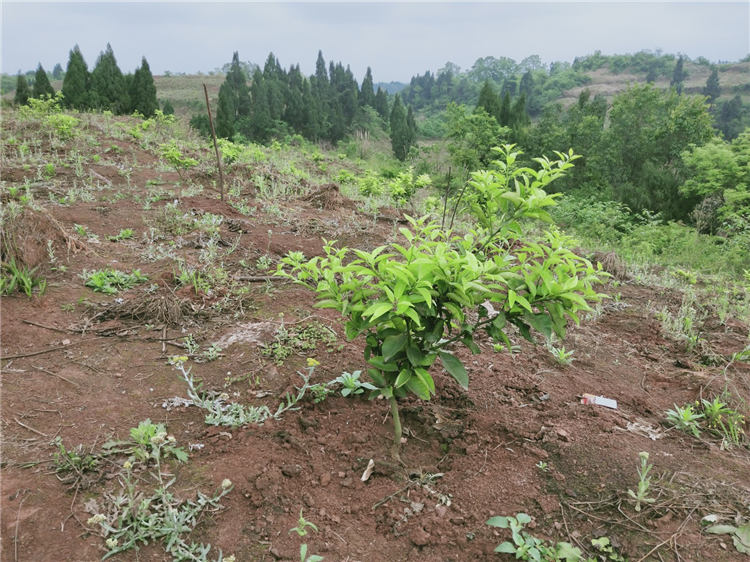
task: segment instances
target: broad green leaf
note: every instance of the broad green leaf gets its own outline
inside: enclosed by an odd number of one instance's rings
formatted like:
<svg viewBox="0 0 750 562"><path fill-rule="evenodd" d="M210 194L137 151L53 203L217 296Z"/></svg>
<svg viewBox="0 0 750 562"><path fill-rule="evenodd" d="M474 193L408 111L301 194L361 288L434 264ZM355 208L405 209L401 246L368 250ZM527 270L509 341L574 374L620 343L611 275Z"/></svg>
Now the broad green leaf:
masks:
<svg viewBox="0 0 750 562"><path fill-rule="evenodd" d="M418 368L414 370L416 375L420 380L429 390L431 394L435 394L435 386L434 381L429 373L426 369L422 368Z"/></svg>
<svg viewBox="0 0 750 562"><path fill-rule="evenodd" d="M531 518L528 514L521 512L516 515L517 520L521 525L525 525L531 522Z"/></svg>
<svg viewBox="0 0 750 562"><path fill-rule="evenodd" d="M392 307L391 303L376 302L365 310L362 314L363 317L369 317L370 322L374 322L376 319L390 311Z"/></svg>
<svg viewBox="0 0 750 562"><path fill-rule="evenodd" d="M486 521L486 525L501 528L508 528L508 518L504 516L494 516Z"/></svg>
<svg viewBox="0 0 750 562"><path fill-rule="evenodd" d="M419 347L413 344L407 345L406 351L407 357L410 363L414 366L421 366L425 359L425 355Z"/></svg>
<svg viewBox="0 0 750 562"><path fill-rule="evenodd" d="M730 525L715 525L705 529L705 532L715 534L734 534L737 529L737 527Z"/></svg>
<svg viewBox="0 0 750 562"><path fill-rule="evenodd" d="M400 370L400 372L394 384L395 388L399 388L407 383L412 377L412 372L407 369Z"/></svg>
<svg viewBox="0 0 750 562"><path fill-rule="evenodd" d="M468 375L465 368L458 358L447 352L443 351L439 351L439 356L444 367L449 373L464 389L468 389Z"/></svg>
<svg viewBox="0 0 750 562"><path fill-rule="evenodd" d="M535 314L526 313L523 318L535 329L548 338L552 337L553 323L549 315L543 313Z"/></svg>
<svg viewBox="0 0 750 562"><path fill-rule="evenodd" d="M405 348L408 341L408 334L403 333L401 334L387 337L384 341L382 347L383 358L385 362L389 362L401 351Z"/></svg>
<svg viewBox="0 0 750 562"><path fill-rule="evenodd" d="M416 395L420 398L424 400L430 400L430 395L429 388L417 377L412 376L408 380L406 384L406 388L407 388Z"/></svg>
<svg viewBox="0 0 750 562"><path fill-rule="evenodd" d="M373 356L367 360L370 364L384 372L395 372L399 369L395 364L386 362L384 361L382 356Z"/></svg>
<svg viewBox="0 0 750 562"><path fill-rule="evenodd" d="M511 543L506 541L498 545L493 551L497 553L501 553L516 554L516 547Z"/></svg>

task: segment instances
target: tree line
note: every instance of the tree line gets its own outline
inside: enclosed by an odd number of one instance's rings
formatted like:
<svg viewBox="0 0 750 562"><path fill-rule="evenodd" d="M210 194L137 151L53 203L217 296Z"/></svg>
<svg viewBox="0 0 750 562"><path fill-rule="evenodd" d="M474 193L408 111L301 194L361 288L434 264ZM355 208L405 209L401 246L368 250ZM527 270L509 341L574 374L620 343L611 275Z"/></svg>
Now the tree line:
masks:
<svg viewBox="0 0 750 562"><path fill-rule="evenodd" d="M377 120L384 129L390 131L394 154L402 161L416 142L417 129L412 108L405 108L398 94L391 103L388 93L379 87L375 92L372 74L369 66L360 86L349 67L339 62L326 65L322 52L318 53L314 74L308 77L303 75L298 65L292 65L285 71L273 53L269 53L263 68L255 67L251 77L247 76L245 68L235 51L219 91L216 113L216 134L221 137L265 143L272 139L298 134L309 140L336 143L356 130L369 130ZM207 132L207 117L199 115L190 120L194 128Z"/></svg>
<svg viewBox="0 0 750 562"><path fill-rule="evenodd" d="M116 114L128 114L137 112L147 117L152 116L159 107L157 99L155 83L147 59L143 57L139 68L133 73L123 74L119 68L111 46L108 42L105 51L101 52L93 69L89 72L86 62L77 44L70 52L67 67L63 75L60 64L56 65L55 70L62 79L63 106L81 111L90 110L110 111ZM31 87L24 74L18 73L14 101L18 105L27 105L29 98L55 97L55 92L43 67L40 62Z"/></svg>

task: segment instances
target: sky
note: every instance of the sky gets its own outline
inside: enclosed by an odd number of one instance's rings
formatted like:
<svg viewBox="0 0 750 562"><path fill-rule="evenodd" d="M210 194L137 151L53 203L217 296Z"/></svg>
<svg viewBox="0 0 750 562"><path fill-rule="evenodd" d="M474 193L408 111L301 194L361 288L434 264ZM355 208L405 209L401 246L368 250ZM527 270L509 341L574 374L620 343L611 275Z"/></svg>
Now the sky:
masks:
<svg viewBox="0 0 750 562"><path fill-rule="evenodd" d="M545 63L567 61L599 50L604 54L621 54L647 50L704 57L712 61L737 61L750 53L750 2L685 1L655 2L501 2L297 2L68 2L2 1L2 37L0 70L8 74L35 69L40 62L49 71L58 62L65 68L70 50L77 43L91 69L109 41L122 71L133 72L145 55L153 73L211 71L230 61L234 51L239 51L240 59L262 65L271 51L285 68L299 63L304 74L312 74L318 50L322 50L325 60L344 63L361 79L369 65L376 82L408 81L413 75L440 69L448 60L467 70L480 56L509 57L519 62L528 55L539 55Z"/></svg>

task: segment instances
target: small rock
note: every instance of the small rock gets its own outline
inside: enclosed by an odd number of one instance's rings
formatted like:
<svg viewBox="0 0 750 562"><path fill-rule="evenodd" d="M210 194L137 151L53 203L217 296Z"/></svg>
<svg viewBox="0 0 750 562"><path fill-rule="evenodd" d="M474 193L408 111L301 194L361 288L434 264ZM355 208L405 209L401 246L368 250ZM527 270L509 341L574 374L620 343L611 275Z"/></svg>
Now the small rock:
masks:
<svg viewBox="0 0 750 562"><path fill-rule="evenodd" d="M302 471L302 467L297 464L289 464L281 466L281 471L284 476L289 477L294 477L299 475Z"/></svg>
<svg viewBox="0 0 750 562"><path fill-rule="evenodd" d="M416 546L423 547L430 543L431 535L425 531L422 527L418 527L409 534L409 538L412 543Z"/></svg>
<svg viewBox="0 0 750 562"><path fill-rule="evenodd" d="M556 434L561 441L569 442L571 441L571 437L569 433L566 430L558 428L557 430L556 428Z"/></svg>
<svg viewBox="0 0 750 562"><path fill-rule="evenodd" d="M331 474L327 472L321 474L319 478L320 482L320 485L324 487L328 485L330 483L331 479Z"/></svg>
<svg viewBox="0 0 750 562"><path fill-rule="evenodd" d="M71 342L71 340L69 339L63 339L61 343L66 346L70 344Z"/></svg>
<svg viewBox="0 0 750 562"><path fill-rule="evenodd" d="M347 477L341 481L341 486L347 488L348 488L352 487L353 483L353 479L351 477Z"/></svg>

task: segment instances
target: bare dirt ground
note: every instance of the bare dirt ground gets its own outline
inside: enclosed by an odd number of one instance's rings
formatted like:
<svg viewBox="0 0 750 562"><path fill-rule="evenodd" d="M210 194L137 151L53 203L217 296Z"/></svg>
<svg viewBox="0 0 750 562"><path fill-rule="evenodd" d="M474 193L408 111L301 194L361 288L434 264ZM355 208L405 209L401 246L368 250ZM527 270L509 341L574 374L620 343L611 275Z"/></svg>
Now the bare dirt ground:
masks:
<svg viewBox="0 0 750 562"><path fill-rule="evenodd" d="M494 560L493 548L510 536L485 525L488 517L526 512L535 517L529 531L542 538L570 541L594 556L590 538L608 536L618 552L632 560L739 560L728 535L707 535L701 531L701 518L712 513L729 522L750 516L750 452L745 446L722 451L719 440L705 434L699 439L665 426L665 410L722 392L727 383L737 396L750 400L750 365L737 362L724 369L730 355L747 345L748 326L708 316L699 330L718 360L713 367L662 334L654 309L680 307L678 292L625 282L604 289L614 297L567 335L564 345L575 351L573 364L560 366L545 348L514 338L518 353L497 352L485 341L480 356L458 351L470 371L469 391L461 390L447 374L434 370L438 396L431 402L407 401L403 406L405 467L393 465L388 454L392 433L386 402L332 395L320 403L305 399L300 408L264 425L230 428L206 426L196 407L163 408L165 400L186 394L185 383L168 363L169 356L185 354L184 339L189 333L204 350L217 341L221 350L215 361L189 362L206 389L229 393L234 401L274 406L299 381L309 356L320 361L311 382L323 382L364 367L361 341L347 342L340 317L313 307L313 293L283 281L262 279L267 273L252 265L261 257L274 263L289 250L320 253L322 237L369 249L392 237L397 215L375 218L360 211L333 188L280 201L274 213L268 213L250 185L243 195L256 212L244 216L210 190L179 200L178 209L193 220L209 213L220 216L221 262L230 279L209 295L176 284L174 259L144 259L157 246L197 265L205 246L200 230L168 235L162 219L171 196L144 210L141 196L148 180L175 182L176 174L156 170L157 158L132 142L104 138L105 147L116 141L122 161L137 162L127 182L113 162L87 166L111 183L92 201L66 206L44 203L45 212L24 211L24 253L48 279L46 294L29 299L19 294L2 299L2 560L98 560L107 552L103 540L88 523L87 503L118 487L122 459L103 464L80 479L55 475L54 440L92 452L109 439L127 439L129 429L146 419L165 424L180 445L191 448L189 462L167 466L177 479L176 495L217 489L226 477L235 484L217 512L205 513L191 537L242 560L298 560L300 543L329 560ZM85 288L81 272L106 267L142 271L150 281L110 297ZM288 331L313 325L336 334L313 349L294 349L282 362L262 353L279 338L281 325ZM656 500L637 513L626 493L636 487L639 451L649 451L654 470L651 493ZM114 560L169 560L159 544L115 556ZM2 175L9 186L35 173L6 160ZM617 399L617 410L579 403L583 392ZM303 538L291 532L301 512L319 529ZM106 238L127 227L135 230L135 238L114 243ZM74 181L73 171L60 168L55 179L58 185ZM143 238L152 226L165 235L159 242ZM376 468L367 481L359 479L371 458ZM46 240L51 240L58 266L50 264ZM75 224L87 226L87 237L76 236ZM194 181L210 187L212 179L194 175ZM110 196L118 190L129 195L121 200Z"/></svg>

